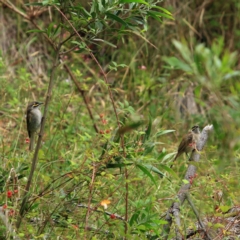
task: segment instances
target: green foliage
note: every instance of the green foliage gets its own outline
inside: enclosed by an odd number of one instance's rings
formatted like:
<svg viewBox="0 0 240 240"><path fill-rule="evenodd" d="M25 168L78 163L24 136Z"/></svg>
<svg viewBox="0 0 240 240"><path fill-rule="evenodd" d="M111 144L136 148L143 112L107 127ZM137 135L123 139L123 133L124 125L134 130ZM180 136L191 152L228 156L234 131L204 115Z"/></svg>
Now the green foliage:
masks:
<svg viewBox="0 0 240 240"><path fill-rule="evenodd" d="M182 135L194 124L198 123L201 127L208 123L214 123L214 134L210 137L207 147L201 155L202 162L195 164L199 172L192 184L191 195L202 216L220 217L215 209L228 210L239 199L239 126L240 122L239 107L239 81L237 28L239 22L235 19L229 19L230 14L221 13L224 29L219 33L219 23L216 19L221 11L210 6L201 13L195 11L203 8L195 2L170 4L153 0L55 1L45 1L15 6L29 16L27 25L21 14L16 18L17 10L11 13L4 10L4 16L9 24L3 25L0 61L1 95L0 110L1 174L0 178L1 206L8 204L9 219L14 229L29 175L33 154L28 152L27 135L25 128L25 110L27 103L33 99L44 101L56 54L59 50L60 63L54 75L54 87L48 111L42 144L38 157L38 162L29 194L24 216L18 234L21 238L108 239L156 239L161 237L162 227L166 222L161 218L174 200L180 184L189 182L182 180L187 167L187 160L184 156L175 164L173 169L169 168ZM192 89L193 99L197 106L197 111L193 114L182 114L177 105L186 94L190 85ZM184 226L194 225L196 219L191 209L184 205L181 209L182 221ZM202 30L195 20L195 16L202 16L207 30ZM233 0L229 2L224 11L231 9L238 9ZM224 229L222 224L208 223L211 229ZM10 230L2 226L0 230L1 237L6 237ZM223 200L219 200L215 196L218 191L224 191ZM185 34L191 30L199 33L192 38ZM110 200L106 210L100 203L104 200ZM66 64L77 81L78 88L69 71L65 72ZM229 31L233 31L231 40L232 49L228 41ZM9 37L9 45L4 41L6 32ZM226 22L234 22L230 28ZM168 9L174 13L174 20ZM14 25L14 31L7 29ZM209 16L211 10L215 17Z"/></svg>
<svg viewBox="0 0 240 240"><path fill-rule="evenodd" d="M218 41L214 42L211 49L206 47L202 44L196 45L193 52L185 45L175 40L172 41L174 45L180 54L183 60L178 59L175 57L165 58L165 61L173 67L182 70L188 74L201 84L202 87L206 87L210 90L218 91L222 89L220 88L235 77L240 76L240 71L233 70L237 60L237 53L235 52L231 53L227 50L224 51L223 39L221 37Z"/></svg>

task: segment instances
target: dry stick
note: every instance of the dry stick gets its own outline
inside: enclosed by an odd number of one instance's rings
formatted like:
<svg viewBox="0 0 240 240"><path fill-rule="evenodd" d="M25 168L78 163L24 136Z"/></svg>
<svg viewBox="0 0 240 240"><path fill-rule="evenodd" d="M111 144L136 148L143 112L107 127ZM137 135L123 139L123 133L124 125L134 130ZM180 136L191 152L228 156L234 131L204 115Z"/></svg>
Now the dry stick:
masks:
<svg viewBox="0 0 240 240"><path fill-rule="evenodd" d="M168 223L164 225L163 230L162 239L167 239L170 231L170 229L172 222L172 215L174 216L176 224L179 230L180 228L180 216L179 214L180 210L180 206L182 205L186 198L187 193L188 193L191 186L191 183L196 173L196 167L193 165L189 165L188 169L185 175L184 179L188 181L188 183L187 184L183 184L179 191L177 195L178 201L174 202L170 208L168 210L165 219ZM210 125L208 125L202 130L199 141L197 143L197 148L200 152L202 150L208 138L208 132L212 130L214 126ZM199 163L200 155L197 151L194 151L189 159ZM177 230L176 231L176 239L182 239L181 233Z"/></svg>
<svg viewBox="0 0 240 240"><path fill-rule="evenodd" d="M56 69L59 64L59 59L58 61L59 55L60 48L59 50L58 48L56 55L54 64L52 70L49 83L47 94L45 102L44 114L43 114L41 126L36 148L34 154L32 161L32 163L30 173L28 179L27 186L26 184L25 191L23 197L23 199L20 210L17 220L16 227L19 228L21 224L22 219L24 214L26 205L29 195L29 191L32 181L34 173L37 163L38 157L38 153L41 145L42 139L44 133L44 129L46 120L46 118L48 111L48 107L52 93L53 84L54 80L54 74Z"/></svg>

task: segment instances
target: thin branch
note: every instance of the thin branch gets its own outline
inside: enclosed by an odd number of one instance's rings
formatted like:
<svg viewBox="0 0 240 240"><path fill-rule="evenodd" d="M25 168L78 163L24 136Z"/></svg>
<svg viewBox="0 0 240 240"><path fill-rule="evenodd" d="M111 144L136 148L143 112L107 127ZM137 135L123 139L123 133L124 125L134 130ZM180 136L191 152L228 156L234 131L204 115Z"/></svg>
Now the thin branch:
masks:
<svg viewBox="0 0 240 240"><path fill-rule="evenodd" d="M109 216L114 215L115 218L123 221L125 220L124 218L117 214L106 211L98 210L95 206L94 208L90 207L87 205L82 204L78 204L77 206L82 208L86 208L92 210L90 211L96 212L103 213Z"/></svg>

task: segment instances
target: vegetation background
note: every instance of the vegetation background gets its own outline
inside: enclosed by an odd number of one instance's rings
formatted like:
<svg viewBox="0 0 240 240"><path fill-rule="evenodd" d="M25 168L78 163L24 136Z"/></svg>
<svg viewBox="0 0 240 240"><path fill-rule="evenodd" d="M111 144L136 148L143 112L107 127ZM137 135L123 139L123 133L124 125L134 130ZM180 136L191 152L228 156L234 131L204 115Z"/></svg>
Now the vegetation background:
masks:
<svg viewBox="0 0 240 240"><path fill-rule="evenodd" d="M216 230L221 239L233 234L226 226L217 221L228 209L239 205L240 193L239 171L240 95L240 4L239 0L219 1L208 0L200 1L174 0L156 1L128 0L76 1L20 1L0 0L0 121L1 159L0 190L1 218L4 223L0 227L0 234L4 240L15 234L13 229L17 228L17 236L26 239L142 239L157 239L162 233L162 227L165 223L164 214L174 201L188 164L184 155L175 163L173 169L169 168L181 138L196 123L202 128L208 124L213 124L214 129L201 156L201 161L198 165L198 173L191 187L191 196L202 218L211 217L208 227ZM46 119L40 144L36 149L38 160L36 166L31 165L35 155L28 151L25 111L28 103L34 100L45 102ZM185 205L181 208L182 232L185 237L189 228L195 228L196 219L190 207ZM29 191L25 192L31 168L35 170ZM27 201L23 204L24 195ZM174 236L173 230L169 236Z"/></svg>

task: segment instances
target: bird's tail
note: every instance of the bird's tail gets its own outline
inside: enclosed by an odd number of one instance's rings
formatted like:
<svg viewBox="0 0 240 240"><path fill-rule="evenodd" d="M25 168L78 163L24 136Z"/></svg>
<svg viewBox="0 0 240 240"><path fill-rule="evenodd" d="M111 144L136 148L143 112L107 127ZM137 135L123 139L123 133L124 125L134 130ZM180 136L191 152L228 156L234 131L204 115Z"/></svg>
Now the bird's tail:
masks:
<svg viewBox="0 0 240 240"><path fill-rule="evenodd" d="M179 156L179 153L177 153L173 160L174 163L175 161ZM171 169L173 167L173 163L170 167Z"/></svg>
<svg viewBox="0 0 240 240"><path fill-rule="evenodd" d="M35 133L33 132L32 131L30 139L29 150L32 151L34 150L34 139Z"/></svg>

